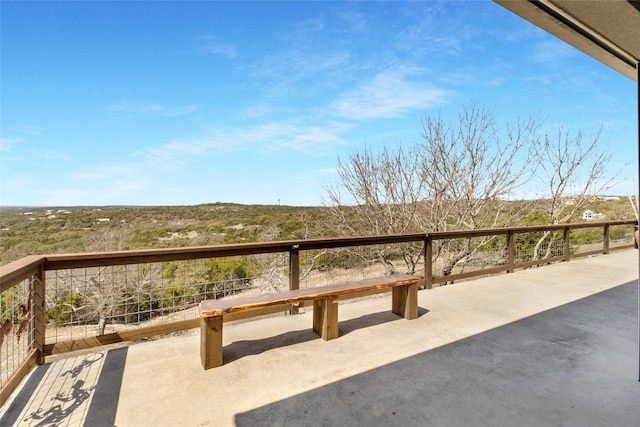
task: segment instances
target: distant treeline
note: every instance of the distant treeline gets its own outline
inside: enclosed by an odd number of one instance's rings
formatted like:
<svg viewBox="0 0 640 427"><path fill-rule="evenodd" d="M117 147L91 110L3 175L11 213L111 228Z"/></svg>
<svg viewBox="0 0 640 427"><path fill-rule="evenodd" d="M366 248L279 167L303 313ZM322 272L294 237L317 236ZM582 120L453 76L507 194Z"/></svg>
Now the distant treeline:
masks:
<svg viewBox="0 0 640 427"><path fill-rule="evenodd" d="M0 207L0 262L4 264L34 254L106 251L162 247L196 246L245 242L287 240L310 238L333 237L343 235L341 225L326 207L302 207L275 205L247 205L223 203L188 206L111 206L87 207ZM632 219L634 214L626 197L596 198L587 208L594 212L603 214L605 220ZM532 225L537 221L533 215L522 225ZM579 216L571 222L584 221Z"/></svg>

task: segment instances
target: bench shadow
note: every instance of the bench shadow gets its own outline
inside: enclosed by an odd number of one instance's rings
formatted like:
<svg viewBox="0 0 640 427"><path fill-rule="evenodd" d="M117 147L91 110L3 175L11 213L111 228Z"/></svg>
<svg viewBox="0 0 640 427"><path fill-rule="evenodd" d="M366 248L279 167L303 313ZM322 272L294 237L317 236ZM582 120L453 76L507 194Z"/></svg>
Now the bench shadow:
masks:
<svg viewBox="0 0 640 427"><path fill-rule="evenodd" d="M403 320L403 318L389 311L385 311L381 312L368 314L352 319L340 322L339 323L339 335L341 336L346 335L356 330L366 328L370 326L378 325L394 321ZM418 306L418 318L430 311Z"/></svg>
<svg viewBox="0 0 640 427"><path fill-rule="evenodd" d="M257 355L273 349L300 344L311 340L322 339L312 330L311 323L307 329L291 331L276 335L264 338L252 340L239 340L228 344L223 347L224 364L229 363L247 356ZM389 311L381 311L383 312L372 313L348 320L339 321L339 335L338 339L354 331L377 325L388 323L394 321L404 320L403 318ZM417 312L419 317L429 312L429 310L419 307Z"/></svg>

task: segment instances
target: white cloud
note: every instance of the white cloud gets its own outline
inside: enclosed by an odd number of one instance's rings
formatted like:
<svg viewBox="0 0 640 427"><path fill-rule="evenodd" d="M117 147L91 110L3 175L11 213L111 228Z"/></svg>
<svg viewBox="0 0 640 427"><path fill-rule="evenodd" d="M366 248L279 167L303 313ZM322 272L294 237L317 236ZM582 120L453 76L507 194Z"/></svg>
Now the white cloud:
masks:
<svg viewBox="0 0 640 427"><path fill-rule="evenodd" d="M256 119L265 117L271 115L275 110L273 104L263 102L259 102L247 108L240 113L240 117L245 120L250 119Z"/></svg>
<svg viewBox="0 0 640 427"><path fill-rule="evenodd" d="M114 203L120 200L130 200L137 194L142 194L149 189L154 178L154 171L139 162L132 162L126 163L118 161L115 163L104 163L70 171L68 175L56 180L52 187L43 192L39 198L44 199L44 205L53 205L78 204L80 199L85 204L107 204Z"/></svg>
<svg viewBox="0 0 640 427"><path fill-rule="evenodd" d="M237 55L237 51L234 45L230 43L219 41L218 38L212 35L205 35L200 37L197 43L199 44L198 50L202 52L215 55L224 57L230 59L234 59Z"/></svg>
<svg viewBox="0 0 640 427"><path fill-rule="evenodd" d="M350 127L344 124L336 123L319 126L309 126L280 122L272 122L244 128L240 127L216 127L200 137L178 139L163 145L145 150L141 153L146 162L154 164L158 166L171 168L180 166L191 158L199 156L212 156L224 152L254 150L258 152L289 151L297 152L315 156L331 153L333 148L346 143L341 136Z"/></svg>
<svg viewBox="0 0 640 427"><path fill-rule="evenodd" d="M167 108L163 110L163 115L171 117L182 116L187 115L195 111L200 107L196 104L191 104L183 106L171 108Z"/></svg>
<svg viewBox="0 0 640 427"><path fill-rule="evenodd" d="M538 63L551 64L555 64L564 60L576 56L576 50L566 43L553 39L549 39L533 44L532 48L531 57L532 61Z"/></svg>
<svg viewBox="0 0 640 427"><path fill-rule="evenodd" d="M168 107L161 104L153 103L145 103L137 101L122 101L114 107L114 110L128 113L139 114L157 114L168 117L184 116L196 111L199 107L197 104L192 104L174 107Z"/></svg>
<svg viewBox="0 0 640 427"><path fill-rule="evenodd" d="M151 181L148 170L142 170L133 164L116 166L104 164L88 166L84 169L71 170L68 174L61 174L42 171L31 172L27 174L13 174L2 182L2 204L13 205L33 205L52 206L75 205L95 205L120 203L124 200L135 200L136 195L144 194L149 188Z"/></svg>
<svg viewBox="0 0 640 427"><path fill-rule="evenodd" d="M11 129L13 132L31 135L33 136L37 136L42 135L43 131L45 131L41 128L36 126L21 126L23 127L19 127Z"/></svg>
<svg viewBox="0 0 640 427"><path fill-rule="evenodd" d="M358 10L354 4L346 3L331 10L332 16L339 22L344 23L344 27L341 27L342 31L348 31L352 34L364 33L368 26L368 15Z"/></svg>
<svg viewBox="0 0 640 427"><path fill-rule="evenodd" d="M231 59L235 58L237 56L237 52L234 46L230 44L216 44L206 48L206 51L213 54L222 56Z"/></svg>
<svg viewBox="0 0 640 427"><path fill-rule="evenodd" d="M136 165L121 163L116 164L108 164L96 165L90 168L73 171L69 174L69 178L74 181L109 181L115 178L120 177L129 176L137 169Z"/></svg>
<svg viewBox="0 0 640 427"><path fill-rule="evenodd" d="M275 123L259 127L254 130L254 142L258 143L261 139L268 144L260 145L262 150L267 151L273 151L284 150L295 151L313 155L321 155L332 151L332 147L345 143L340 135L346 130L346 126L341 124L334 124L322 126L300 126L281 123Z"/></svg>
<svg viewBox="0 0 640 427"><path fill-rule="evenodd" d="M66 162L73 162L75 158L74 155L67 152L55 149L47 148L37 148L37 155L43 159L47 161Z"/></svg>
<svg viewBox="0 0 640 427"><path fill-rule="evenodd" d="M254 85L263 89L271 96L278 98L293 94L306 93L313 90L320 91L335 84L335 80L345 76L345 72L352 66L350 62L351 58L349 53L345 51L322 52L318 50L310 50L297 46L288 50L271 53L252 65L251 79Z"/></svg>
<svg viewBox="0 0 640 427"><path fill-rule="evenodd" d="M20 140L21 139L13 138L6 138L2 137L4 138L0 138L0 152L3 152L7 153L12 151L13 146L17 144Z"/></svg>
<svg viewBox="0 0 640 427"><path fill-rule="evenodd" d="M437 87L427 82L424 74L420 76L419 70L411 67L404 67L384 71L364 82L358 87L346 93L332 105L332 109L343 118L355 120L377 118L387 118L396 117L413 110L421 110L444 104L450 95L449 91ZM412 78L416 76L420 78Z"/></svg>

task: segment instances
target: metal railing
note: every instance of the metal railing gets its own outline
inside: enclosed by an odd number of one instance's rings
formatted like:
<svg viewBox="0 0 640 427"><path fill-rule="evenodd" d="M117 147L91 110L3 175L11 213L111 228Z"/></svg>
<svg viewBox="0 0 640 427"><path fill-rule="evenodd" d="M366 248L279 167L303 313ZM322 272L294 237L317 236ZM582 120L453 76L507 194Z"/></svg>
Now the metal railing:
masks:
<svg viewBox="0 0 640 427"><path fill-rule="evenodd" d="M198 327L197 305L202 299L229 297L252 292L271 292L381 275L402 269L421 278L420 286L429 289L437 285L534 266L633 247L633 220L620 221L412 234L269 242L111 252L30 256L0 267L0 324L2 328L0 346L0 404L5 401L24 376L35 366L44 362L45 356L147 337L174 333ZM273 312L287 310L295 314L299 307L273 307ZM579 241L574 235L580 231Z"/></svg>

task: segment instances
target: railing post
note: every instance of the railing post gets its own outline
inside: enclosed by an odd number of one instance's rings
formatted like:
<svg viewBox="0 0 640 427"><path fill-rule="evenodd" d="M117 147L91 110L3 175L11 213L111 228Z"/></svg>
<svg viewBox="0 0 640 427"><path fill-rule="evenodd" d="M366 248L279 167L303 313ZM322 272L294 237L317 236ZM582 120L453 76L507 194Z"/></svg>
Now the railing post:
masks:
<svg viewBox="0 0 640 427"><path fill-rule="evenodd" d="M425 235L423 252L424 260L424 273L425 285L426 289L433 289L433 278L432 267L433 269L432 260L433 251L432 244L432 240L428 234Z"/></svg>
<svg viewBox="0 0 640 427"><path fill-rule="evenodd" d="M610 229L609 224L605 224L604 226L603 235L603 253L605 254L609 254L610 244Z"/></svg>
<svg viewBox="0 0 640 427"><path fill-rule="evenodd" d="M292 245L292 246L289 252L290 257L289 262L289 289L294 290L299 289L299 283L300 279L299 272L299 245ZM299 314L299 307L293 305L290 310L290 314Z"/></svg>
<svg viewBox="0 0 640 427"><path fill-rule="evenodd" d="M515 269L515 236L513 231L509 230L507 233L507 273L513 273Z"/></svg>
<svg viewBox="0 0 640 427"><path fill-rule="evenodd" d="M567 225L567 227L563 227L563 253L564 261L566 262L570 261L571 256L570 255L570 244L569 237L570 233L570 229Z"/></svg>
<svg viewBox="0 0 640 427"><path fill-rule="evenodd" d="M45 292L46 286L44 264L41 263L37 274L33 278L30 291L33 296L32 305L30 309L32 312L30 330L31 335L30 341L32 348L38 350L38 354L36 362L39 366L45 362L44 351L45 337L45 327L46 323L45 316Z"/></svg>

